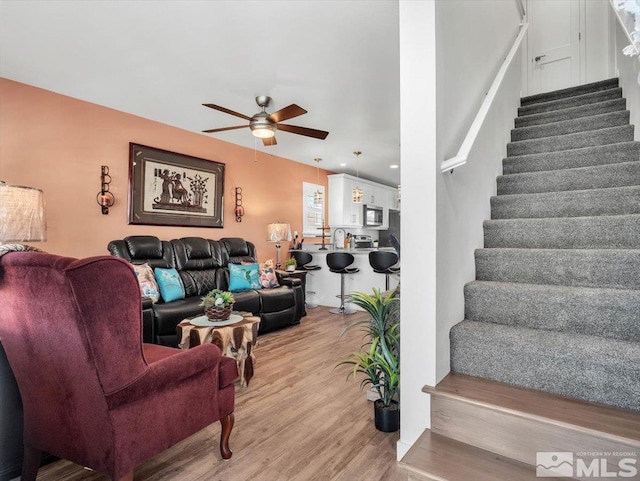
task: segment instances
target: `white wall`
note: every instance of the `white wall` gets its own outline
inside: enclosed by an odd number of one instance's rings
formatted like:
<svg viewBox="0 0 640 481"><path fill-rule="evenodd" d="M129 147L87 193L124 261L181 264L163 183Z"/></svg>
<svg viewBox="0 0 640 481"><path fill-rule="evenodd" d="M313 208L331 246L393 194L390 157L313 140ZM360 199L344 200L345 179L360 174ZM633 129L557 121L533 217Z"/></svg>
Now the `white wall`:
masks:
<svg viewBox="0 0 640 481"><path fill-rule="evenodd" d="M615 25L615 62L620 86L623 90L623 95L627 100L627 109L631 112L630 123L635 126L634 133L635 140L640 140L640 85L638 85L638 81L640 73L640 63L637 57L630 57L626 56L622 53L622 49L630 43L616 18L614 25Z"/></svg>
<svg viewBox="0 0 640 481"><path fill-rule="evenodd" d="M608 0L587 0L585 7L585 30L584 34L585 46L585 68L586 76L585 83L593 82L613 77L614 73L609 62L610 51L609 44L610 40L609 31L609 12L610 8Z"/></svg>
<svg viewBox="0 0 640 481"><path fill-rule="evenodd" d="M402 242L401 301L401 423L400 438L397 445L397 455L400 460L429 424L430 420L429 397L420 390L425 384L434 384L436 371L435 320L436 292L436 236L436 150L435 5L434 0L417 1L401 0L399 5L400 31L401 160L402 210L401 235Z"/></svg>
<svg viewBox="0 0 640 481"><path fill-rule="evenodd" d="M449 332L452 326L464 319L463 284L475 279L474 249L483 247L482 222L490 217L489 200L496 190L496 176L502 172L501 160L506 154L506 146L519 103L520 89L521 59L517 56L512 65L466 164L451 174L439 174L436 178L437 204L436 243L437 257L437 337L436 382L440 381L450 370ZM458 1L436 2L437 96L437 145L436 160L438 164L456 153L496 74L519 32L520 14L516 1L506 2L502 0L477 2L471 1Z"/></svg>

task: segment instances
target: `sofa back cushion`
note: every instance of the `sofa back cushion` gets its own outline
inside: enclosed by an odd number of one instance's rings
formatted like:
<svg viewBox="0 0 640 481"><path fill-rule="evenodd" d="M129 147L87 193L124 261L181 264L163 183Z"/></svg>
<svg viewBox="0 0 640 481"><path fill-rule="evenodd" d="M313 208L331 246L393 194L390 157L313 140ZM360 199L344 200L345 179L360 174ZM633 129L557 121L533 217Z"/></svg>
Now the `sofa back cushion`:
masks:
<svg viewBox="0 0 640 481"><path fill-rule="evenodd" d="M188 237L170 241L174 252L176 267L180 274L185 290L185 296L202 296L213 289L220 288L225 282L225 274L222 269L228 264L228 256L223 245L218 241L196 237Z"/></svg>
<svg viewBox="0 0 640 481"><path fill-rule="evenodd" d="M174 267L173 250L168 241L162 241L154 236L129 236L124 239L111 241L108 245L109 252L113 255L124 259L135 265L148 264L152 268L170 268Z"/></svg>

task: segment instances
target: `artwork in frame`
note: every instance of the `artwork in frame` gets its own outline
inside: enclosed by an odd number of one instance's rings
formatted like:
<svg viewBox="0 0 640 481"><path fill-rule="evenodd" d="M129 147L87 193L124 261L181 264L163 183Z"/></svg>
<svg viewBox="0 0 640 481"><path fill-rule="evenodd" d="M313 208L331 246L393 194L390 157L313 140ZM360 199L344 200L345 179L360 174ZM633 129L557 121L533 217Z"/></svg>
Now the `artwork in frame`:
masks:
<svg viewBox="0 0 640 481"><path fill-rule="evenodd" d="M134 224L223 228L223 204L225 164L155 148L130 143L129 216L129 223Z"/></svg>

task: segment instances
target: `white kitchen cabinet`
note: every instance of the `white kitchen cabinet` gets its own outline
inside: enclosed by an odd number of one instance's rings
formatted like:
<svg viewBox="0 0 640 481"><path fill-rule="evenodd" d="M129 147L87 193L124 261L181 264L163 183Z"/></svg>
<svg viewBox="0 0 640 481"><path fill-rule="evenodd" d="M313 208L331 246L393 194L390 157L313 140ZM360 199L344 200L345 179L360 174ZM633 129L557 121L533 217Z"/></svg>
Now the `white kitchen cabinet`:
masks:
<svg viewBox="0 0 640 481"><path fill-rule="evenodd" d="M329 217L328 222L330 227L334 228L341 227L349 227L354 228L363 226L363 204L370 204L383 208L383 224L375 229L388 229L389 209L397 209L397 190L391 187L354 177L347 174L328 175L329 196ZM363 202L356 204L352 202L352 192L356 185L363 191Z"/></svg>

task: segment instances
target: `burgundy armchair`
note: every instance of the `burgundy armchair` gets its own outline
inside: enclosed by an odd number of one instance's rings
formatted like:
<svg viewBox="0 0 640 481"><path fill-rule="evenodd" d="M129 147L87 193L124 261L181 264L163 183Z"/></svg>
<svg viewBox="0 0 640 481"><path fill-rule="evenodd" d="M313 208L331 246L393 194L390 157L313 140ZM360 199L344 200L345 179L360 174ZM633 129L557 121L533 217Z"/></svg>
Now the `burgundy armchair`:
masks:
<svg viewBox="0 0 640 481"><path fill-rule="evenodd" d="M11 252L0 257L0 337L19 387L24 409L24 456L22 477L24 481L35 480L43 451L106 474L116 480L132 480L134 467L219 419L222 425L220 448L222 458L230 459L229 439L234 420L234 401L237 370L235 361L221 356L219 349L213 343L185 351L163 346L142 343L140 291L134 272L126 261L113 257L97 257L79 260L37 252Z"/></svg>

